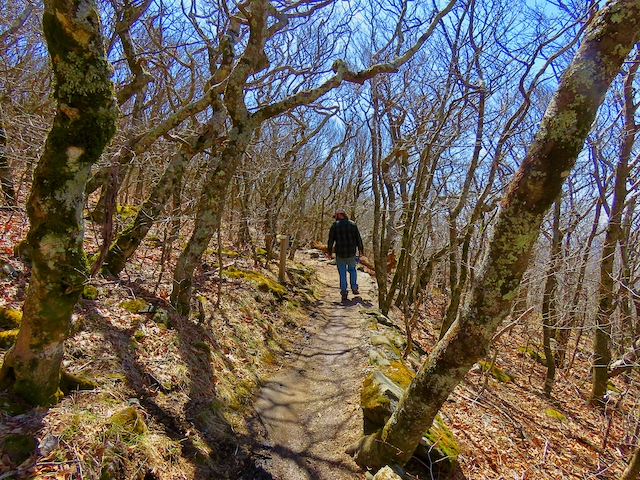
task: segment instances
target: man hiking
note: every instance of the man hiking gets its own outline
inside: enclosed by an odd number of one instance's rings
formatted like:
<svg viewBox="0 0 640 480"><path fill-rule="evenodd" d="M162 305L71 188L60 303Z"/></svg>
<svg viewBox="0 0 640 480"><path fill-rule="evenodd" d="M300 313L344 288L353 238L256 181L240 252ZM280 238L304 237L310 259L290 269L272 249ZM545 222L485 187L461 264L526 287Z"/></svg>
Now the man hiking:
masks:
<svg viewBox="0 0 640 480"><path fill-rule="evenodd" d="M339 273L341 297L344 303L348 298L347 272L349 272L349 283L354 296L359 294L357 281L356 258L356 249L361 256L363 253L363 244L360 233L356 224L349 219L344 209L336 209L335 217L335 221L330 228L328 242L328 254L330 259L335 252L336 264Z"/></svg>

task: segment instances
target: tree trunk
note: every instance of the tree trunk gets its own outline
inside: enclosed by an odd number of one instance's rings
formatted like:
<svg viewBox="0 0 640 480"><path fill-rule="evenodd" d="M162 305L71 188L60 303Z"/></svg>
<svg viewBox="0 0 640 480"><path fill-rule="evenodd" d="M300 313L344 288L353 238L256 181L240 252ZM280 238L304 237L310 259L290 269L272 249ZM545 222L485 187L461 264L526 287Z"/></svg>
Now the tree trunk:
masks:
<svg viewBox="0 0 640 480"><path fill-rule="evenodd" d="M72 310L81 292L88 273L88 264L83 250L82 211L84 201L83 194L92 163L96 162L115 131L117 114L110 69L105 56L100 21L95 3L91 0L68 2L60 0L45 0L43 27L56 82L54 95L58 102L57 111L40 160L34 174L32 190L26 207L31 226L26 239L32 251L32 271L28 294L23 309L23 320L15 345L5 357L0 376L6 377L12 374L15 379L14 390L32 404L49 405L56 403L60 399L59 381L64 342L68 335Z"/></svg>
<svg viewBox="0 0 640 480"><path fill-rule="evenodd" d="M12 207L16 206L16 196L10 169L6 154L7 144L6 133L3 125L0 123L0 185L6 202L8 206Z"/></svg>
<svg viewBox="0 0 640 480"><path fill-rule="evenodd" d="M113 275L117 275L123 270L126 263L136 250L151 228L159 215L165 208L170 197L181 184L181 180L187 165L194 154L187 151L185 147L181 147L172 157L161 178L156 184L142 207L138 212L132 224L120 233L109 249L102 266L104 272Z"/></svg>
<svg viewBox="0 0 640 480"><path fill-rule="evenodd" d="M554 352L550 341L556 337L557 312L555 307L556 303L555 298L557 286L557 280L556 275L561 242L560 225L561 199L558 199L555 204L553 216L553 222L549 264L545 285L543 297L542 313L543 329L543 344L547 369L544 385L544 391L546 396L550 398L555 380L556 365Z"/></svg>
<svg viewBox="0 0 640 480"><path fill-rule="evenodd" d="M459 318L431 353L400 400L396 410L382 429L362 439L348 450L355 454L358 465L377 468L390 463L405 464L411 457L423 434L431 425L440 407L475 362L486 354L489 341L499 325L508 314L526 268L544 216L561 191L562 185L572 168L608 87L619 71L623 61L639 37L640 0L621 0L609 3L600 10L587 30L579 50L565 72L541 122L540 129L502 200L501 208L481 271L477 277L465 306Z"/></svg>
<svg viewBox="0 0 640 480"><path fill-rule="evenodd" d="M638 66L638 61L631 68L625 77L624 90L624 134L619 161L617 165L612 204L601 257L598 297L598 307L596 315L596 325L593 343L594 353L592 381L592 389L590 397L590 403L601 406L605 405L605 397L609 375L608 371L611 360L611 333L612 319L616 306L615 281L613 272L616 249L623 236L622 225L624 206L627 194L626 184L630 172L629 163L638 128L635 123L635 115L636 107L633 101L633 82Z"/></svg>
<svg viewBox="0 0 640 480"><path fill-rule="evenodd" d="M184 315L189 315L192 289L193 274L214 234L219 227L227 196L228 187L243 156L254 129L249 129L239 134L230 136L236 138L236 142L229 142L221 154L220 160L215 169L211 170L207 179L202 197L199 203L196 216L194 230L187 244L179 257L174 271L173 284L170 300L178 312Z"/></svg>

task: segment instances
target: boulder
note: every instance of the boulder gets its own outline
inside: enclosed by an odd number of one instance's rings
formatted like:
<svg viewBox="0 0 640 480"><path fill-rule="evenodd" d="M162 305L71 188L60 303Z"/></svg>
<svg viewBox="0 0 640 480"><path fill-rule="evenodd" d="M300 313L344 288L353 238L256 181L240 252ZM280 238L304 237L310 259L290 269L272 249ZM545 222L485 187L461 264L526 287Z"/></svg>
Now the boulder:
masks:
<svg viewBox="0 0 640 480"><path fill-rule="evenodd" d="M374 475L373 480L402 480L402 477L395 473L393 469L388 466L386 466L381 469Z"/></svg>
<svg viewBox="0 0 640 480"><path fill-rule="evenodd" d="M412 371L401 362L393 361L390 365L370 373L365 380L361 397L361 405L364 417L364 434L368 435L382 428L398 405L398 401L414 375ZM457 466L457 459L459 452L459 447L452 433L446 426L440 414L438 414L432 426L424 435L414 454L418 458L430 465L437 465L440 472L449 472Z"/></svg>

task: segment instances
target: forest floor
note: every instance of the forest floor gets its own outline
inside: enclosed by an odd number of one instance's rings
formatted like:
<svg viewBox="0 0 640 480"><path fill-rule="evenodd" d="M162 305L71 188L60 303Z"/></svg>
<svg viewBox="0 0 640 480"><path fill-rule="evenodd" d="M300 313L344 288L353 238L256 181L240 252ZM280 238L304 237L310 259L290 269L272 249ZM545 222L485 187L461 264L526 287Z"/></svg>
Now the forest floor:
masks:
<svg viewBox="0 0 640 480"><path fill-rule="evenodd" d="M187 479L298 480L365 479L365 475L343 451L363 433L359 397L364 377L374 366L369 363L370 336L374 332L403 339L403 322L397 312L390 314L391 325L383 325L367 314L377 298L372 280L361 274L361 294L345 304L338 303L336 266L302 251L290 265L285 294L277 288L275 266L229 250L224 255L225 274L220 278L213 250L196 274L194 313L187 318L177 315L168 304L171 256L162 270L161 234L151 235L119 279L91 278L97 297L81 299L73 316L71 335L65 348L64 369L93 382L93 389L70 391L57 406L47 409L26 407L7 390L0 389L0 478L103 479ZM608 408L603 412L587 405L590 382L588 331L572 342L569 354L571 368L560 371L551 400L542 394L545 369L535 358L540 354L540 321L534 314L512 325L495 343L489 356L509 376L498 380L476 365L452 394L440 413L460 445L459 468L467 480L554 479L618 479L630 455L637 427L637 373L613 378ZM28 286L29 266L11 255L13 247L26 232L25 218L1 212L0 258L4 263L0 277L0 307L20 310ZM442 293L432 290L412 336L427 354L435 344L445 304ZM23 457L6 448L7 437L35 439L35 446ZM413 478L429 479L424 473L413 473ZM0 362L9 345L1 344Z"/></svg>

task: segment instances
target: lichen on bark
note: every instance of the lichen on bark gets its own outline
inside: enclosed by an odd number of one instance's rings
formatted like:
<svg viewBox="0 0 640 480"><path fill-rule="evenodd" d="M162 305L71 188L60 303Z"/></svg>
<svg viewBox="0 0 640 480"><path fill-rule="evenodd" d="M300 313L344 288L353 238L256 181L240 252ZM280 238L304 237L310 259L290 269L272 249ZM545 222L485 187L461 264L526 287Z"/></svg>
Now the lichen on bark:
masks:
<svg viewBox="0 0 640 480"><path fill-rule="evenodd" d="M33 404L48 405L56 403L60 397L60 368L64 342L68 335L72 309L80 296L88 271L87 259L83 248L82 213L83 193L91 165L96 162L115 131L118 112L110 78L111 70L106 59L98 15L93 1L68 2L63 0L47 0L42 22L55 79L54 96L58 102L56 114L40 160L35 170L32 189L27 205L27 211L31 226L26 238L32 263L32 271L28 294L23 307L23 319L15 345L5 357L0 377L14 377L14 390Z"/></svg>

